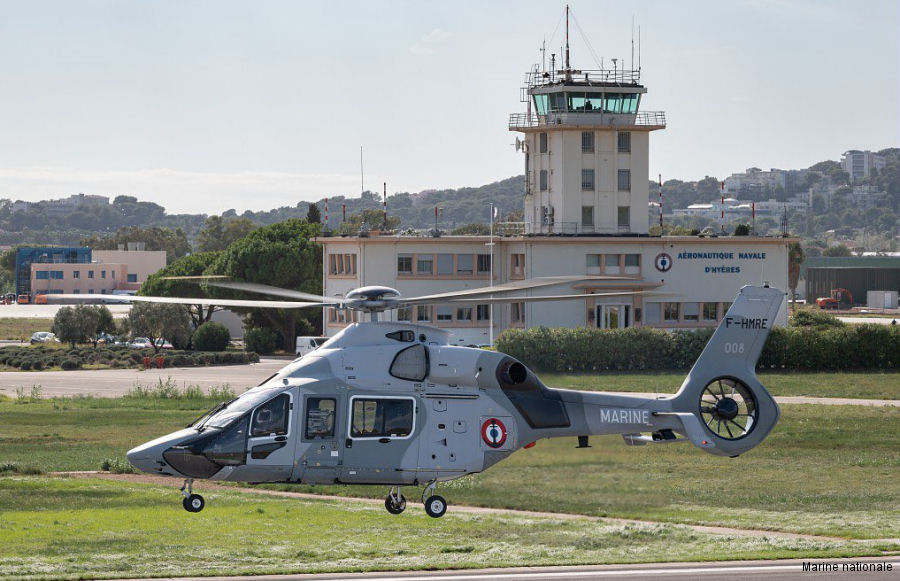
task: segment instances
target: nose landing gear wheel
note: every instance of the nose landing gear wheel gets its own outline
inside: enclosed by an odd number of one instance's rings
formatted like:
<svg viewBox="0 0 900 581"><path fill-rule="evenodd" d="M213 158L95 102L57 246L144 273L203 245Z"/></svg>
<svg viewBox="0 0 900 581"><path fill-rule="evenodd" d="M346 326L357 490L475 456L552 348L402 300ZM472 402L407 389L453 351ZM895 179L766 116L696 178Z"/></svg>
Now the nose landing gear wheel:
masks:
<svg viewBox="0 0 900 581"><path fill-rule="evenodd" d="M433 495L426 499L424 504L426 513L433 518L439 518L444 515L447 509L447 504L444 498L438 495Z"/></svg>
<svg viewBox="0 0 900 581"><path fill-rule="evenodd" d="M396 499L390 493L385 500L385 508L390 514L397 515L401 514L406 509L406 498L400 493Z"/></svg>
<svg viewBox="0 0 900 581"><path fill-rule="evenodd" d="M713 434L720 438L727 440L736 440L748 434L756 424L758 416L757 403L753 394L748 386L738 379L724 377L712 380L703 390L699 404L699 409L702 420Z"/></svg>
<svg viewBox="0 0 900 581"><path fill-rule="evenodd" d="M189 512L196 513L202 511L205 505L203 497L197 494L191 494L191 495L183 499L183 506L185 510Z"/></svg>

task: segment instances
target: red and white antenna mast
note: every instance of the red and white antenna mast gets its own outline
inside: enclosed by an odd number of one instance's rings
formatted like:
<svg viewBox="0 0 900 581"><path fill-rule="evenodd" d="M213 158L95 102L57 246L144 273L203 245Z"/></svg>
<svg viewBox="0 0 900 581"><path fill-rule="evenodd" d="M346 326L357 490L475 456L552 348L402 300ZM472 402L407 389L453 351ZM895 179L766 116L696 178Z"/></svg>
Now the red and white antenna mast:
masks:
<svg viewBox="0 0 900 581"><path fill-rule="evenodd" d="M566 6L566 35L565 58L565 75L566 81L571 81L570 53L569 46L569 15L570 11L568 3Z"/></svg>

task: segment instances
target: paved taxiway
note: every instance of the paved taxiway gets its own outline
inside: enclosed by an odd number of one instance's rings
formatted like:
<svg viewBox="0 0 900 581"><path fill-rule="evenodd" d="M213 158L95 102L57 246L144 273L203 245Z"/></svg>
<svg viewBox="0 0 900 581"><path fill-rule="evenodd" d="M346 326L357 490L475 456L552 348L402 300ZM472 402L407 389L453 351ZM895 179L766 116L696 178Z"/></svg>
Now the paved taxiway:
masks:
<svg viewBox="0 0 900 581"><path fill-rule="evenodd" d="M123 395L136 386L149 387L171 380L179 386L195 385L205 389L228 384L237 394L262 382L290 362L290 358L261 358L260 362L255 364L142 370L126 369L28 372L0 372L0 394L14 397L18 388L29 390L34 385L40 385L43 397L87 395L102 397L114 397ZM863 405L900 407L900 400L887 400L840 398L824 398L797 396L780 396L775 398L779 404ZM620 395L659 397L663 395L627 392L609 392Z"/></svg>
<svg viewBox="0 0 900 581"><path fill-rule="evenodd" d="M838 563L839 571L831 573L803 572L801 560L788 560L755 562L743 561L704 563L675 563L562 567L546 567L420 572L295 575L268 575L248 577L223 577L179 578L180 581L271 581L582 581L612 579L665 579L669 581L690 581L701 579L724 581L744 581L750 579L765 579L783 581L809 580L824 577L829 579L861 581L868 580L879 580L886 581L900 578L900 560L895 557L886 559L870 558L810 561L816 563ZM892 572L840 572L844 563L874 564L879 563L891 564Z"/></svg>

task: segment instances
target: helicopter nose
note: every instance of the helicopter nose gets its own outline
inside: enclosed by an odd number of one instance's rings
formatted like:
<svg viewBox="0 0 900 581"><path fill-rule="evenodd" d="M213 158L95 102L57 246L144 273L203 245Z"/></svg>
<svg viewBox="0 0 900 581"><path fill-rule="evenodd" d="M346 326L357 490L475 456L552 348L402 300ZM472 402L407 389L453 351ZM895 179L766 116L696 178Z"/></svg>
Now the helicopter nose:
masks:
<svg viewBox="0 0 900 581"><path fill-rule="evenodd" d="M148 473L159 474L178 475L176 471L170 467L163 457L163 452L171 447L179 444L190 437L196 436L197 432L192 429L184 429L142 444L128 451L126 455L129 461L137 470Z"/></svg>

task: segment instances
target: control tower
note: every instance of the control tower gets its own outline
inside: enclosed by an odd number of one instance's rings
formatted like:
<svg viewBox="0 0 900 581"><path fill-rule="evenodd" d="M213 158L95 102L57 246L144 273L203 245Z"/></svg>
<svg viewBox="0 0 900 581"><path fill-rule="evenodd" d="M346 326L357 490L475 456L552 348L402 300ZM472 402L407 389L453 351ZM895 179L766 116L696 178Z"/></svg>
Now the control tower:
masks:
<svg viewBox="0 0 900 581"><path fill-rule="evenodd" d="M583 70L570 68L567 17L565 54L562 69L556 67L556 56L552 55L549 70L537 65L527 74L521 100L527 104L527 112L511 114L508 130L524 133L524 139L516 143L525 153L525 178L524 218L526 234L607 235L632 235L648 233L649 171L649 135L651 131L666 128L664 112L640 111L641 96L648 90L640 83L640 65L635 71L619 67L618 59L612 59L613 69Z"/></svg>

